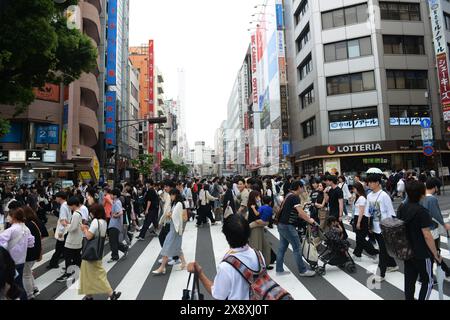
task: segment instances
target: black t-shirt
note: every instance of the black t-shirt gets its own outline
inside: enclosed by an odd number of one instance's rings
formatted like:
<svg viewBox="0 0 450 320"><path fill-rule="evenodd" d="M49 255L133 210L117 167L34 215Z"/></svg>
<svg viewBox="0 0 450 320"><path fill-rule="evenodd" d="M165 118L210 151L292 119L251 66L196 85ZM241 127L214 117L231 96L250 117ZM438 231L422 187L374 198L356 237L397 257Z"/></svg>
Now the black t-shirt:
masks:
<svg viewBox="0 0 450 320"><path fill-rule="evenodd" d="M150 209L150 210L154 211L159 209L159 198L156 192L153 188L150 188L146 193L144 199L144 211L147 207L147 203L150 201L151 202Z"/></svg>
<svg viewBox="0 0 450 320"><path fill-rule="evenodd" d="M328 192L329 198L329 212L330 216L333 216L337 218L339 217L339 199L343 199L343 194L342 190L338 187L334 188L336 189L331 188Z"/></svg>
<svg viewBox="0 0 450 320"><path fill-rule="evenodd" d="M295 207L295 206L300 205L300 198L297 196L293 194L289 194L288 196L287 194L279 220L280 223L293 225L297 225L299 221L298 212Z"/></svg>
<svg viewBox="0 0 450 320"><path fill-rule="evenodd" d="M426 243L422 230L424 228L428 228L432 223L432 219L430 214L428 210L422 206L416 203L407 203L406 205L402 205L399 209L397 214L398 218L406 222L406 227L408 238L411 242L412 247L414 252L414 257L417 259L423 259L432 258L432 255Z"/></svg>

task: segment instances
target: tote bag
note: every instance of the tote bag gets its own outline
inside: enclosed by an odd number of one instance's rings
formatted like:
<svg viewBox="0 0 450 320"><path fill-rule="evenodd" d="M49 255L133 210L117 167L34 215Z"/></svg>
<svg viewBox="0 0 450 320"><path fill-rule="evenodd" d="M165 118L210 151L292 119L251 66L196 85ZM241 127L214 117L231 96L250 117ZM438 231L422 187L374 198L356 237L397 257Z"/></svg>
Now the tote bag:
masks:
<svg viewBox="0 0 450 320"><path fill-rule="evenodd" d="M89 261L95 261L102 260L103 256L105 237L101 237L100 226L99 222L97 219L98 227L98 236L95 235L93 239L87 241L85 247L84 246L82 256L82 260Z"/></svg>

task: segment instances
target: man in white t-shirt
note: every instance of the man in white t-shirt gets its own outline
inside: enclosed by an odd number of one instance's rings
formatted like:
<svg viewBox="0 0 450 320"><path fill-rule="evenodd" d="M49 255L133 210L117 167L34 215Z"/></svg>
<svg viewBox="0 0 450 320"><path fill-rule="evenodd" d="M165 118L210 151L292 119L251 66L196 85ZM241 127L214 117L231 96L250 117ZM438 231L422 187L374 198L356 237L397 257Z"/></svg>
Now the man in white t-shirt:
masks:
<svg viewBox="0 0 450 320"><path fill-rule="evenodd" d="M365 216L369 218L371 222L370 227L371 231L374 235L379 247L379 264L380 274L375 276L374 281L379 282L384 281L386 272L393 272L399 269L394 259L388 254L380 226L380 221L395 216L395 211L390 197L386 192L382 190L381 183L381 175L375 174L369 174L367 178L368 185L372 192L367 197L367 202L365 210Z"/></svg>
<svg viewBox="0 0 450 320"><path fill-rule="evenodd" d="M246 279L232 266L228 263L223 261L218 266L216 275L214 281L208 279L200 265L196 262L190 263L187 268L188 272L199 274L199 279L202 283L208 293L214 298L218 300L249 300L249 285ZM223 231L231 249L225 254L234 256L237 258L249 268L256 271L259 270L259 263L258 258L254 250L248 246L248 240L250 236L250 228L248 223L242 215L235 214L226 219L223 226Z"/></svg>

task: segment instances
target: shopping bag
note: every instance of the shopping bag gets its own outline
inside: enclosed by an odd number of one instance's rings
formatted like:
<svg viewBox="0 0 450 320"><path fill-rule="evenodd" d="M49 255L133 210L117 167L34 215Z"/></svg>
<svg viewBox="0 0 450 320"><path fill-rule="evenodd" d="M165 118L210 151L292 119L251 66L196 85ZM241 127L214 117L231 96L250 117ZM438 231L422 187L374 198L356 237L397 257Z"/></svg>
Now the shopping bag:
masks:
<svg viewBox="0 0 450 320"><path fill-rule="evenodd" d="M310 263L317 263L318 261L318 254L316 246L314 244L314 240L312 237L311 231L311 227L309 226L308 225L305 238L303 239L302 248L302 253L305 259Z"/></svg>
<svg viewBox="0 0 450 320"><path fill-rule="evenodd" d="M194 278L192 288L190 291L189 287L192 274L191 272L189 275L187 286L183 291L182 300L204 300L204 295L200 293L199 279L197 273L194 273Z"/></svg>
<svg viewBox="0 0 450 320"><path fill-rule="evenodd" d="M439 296L439 300L444 300L444 296L443 291L444 283L445 273L442 267L442 265L438 265L436 271L436 276L438 287Z"/></svg>

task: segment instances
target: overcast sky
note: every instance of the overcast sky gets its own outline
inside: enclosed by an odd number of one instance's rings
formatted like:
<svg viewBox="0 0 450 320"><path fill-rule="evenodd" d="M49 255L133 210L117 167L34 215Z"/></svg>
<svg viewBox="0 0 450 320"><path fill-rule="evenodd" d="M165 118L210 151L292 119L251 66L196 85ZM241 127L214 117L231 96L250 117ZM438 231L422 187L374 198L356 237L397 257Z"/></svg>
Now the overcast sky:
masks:
<svg viewBox="0 0 450 320"><path fill-rule="evenodd" d="M148 43L149 39L155 39L155 62L165 77L166 98L176 98L178 85L177 68L184 68L186 75L187 111L187 134L191 149L196 141L204 140L213 148L215 130L226 117L228 99L238 71L243 62L246 51L250 41L249 23L254 18L250 16L256 12L255 5L263 3L262 0L130 0L130 46Z"/></svg>

